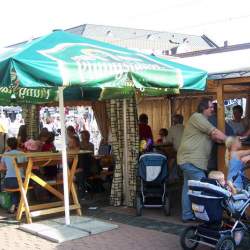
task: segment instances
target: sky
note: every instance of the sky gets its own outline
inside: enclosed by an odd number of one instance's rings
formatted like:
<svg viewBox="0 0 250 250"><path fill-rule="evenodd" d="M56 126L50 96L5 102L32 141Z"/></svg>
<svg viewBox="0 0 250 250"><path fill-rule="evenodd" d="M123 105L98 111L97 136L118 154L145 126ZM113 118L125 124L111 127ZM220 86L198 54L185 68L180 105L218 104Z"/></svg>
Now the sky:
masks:
<svg viewBox="0 0 250 250"><path fill-rule="evenodd" d="M157 31L167 31L186 34L201 35L205 34L217 44L222 46L223 42L227 40L229 45L240 43L250 42L250 0L184 0L155 0L151 1L133 0L120 1L116 0L83 0L45 0L41 1L27 0L6 0L1 2L0 19L0 47L6 46L27 40L50 33L53 29L65 29L83 24L97 24L136 28L156 30Z"/></svg>

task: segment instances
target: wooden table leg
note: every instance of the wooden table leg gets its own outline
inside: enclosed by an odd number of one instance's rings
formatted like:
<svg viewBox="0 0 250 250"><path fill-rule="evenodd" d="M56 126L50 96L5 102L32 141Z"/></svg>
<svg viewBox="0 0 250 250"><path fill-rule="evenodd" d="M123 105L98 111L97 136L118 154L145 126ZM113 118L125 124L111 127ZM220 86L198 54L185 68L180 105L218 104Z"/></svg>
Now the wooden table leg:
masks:
<svg viewBox="0 0 250 250"><path fill-rule="evenodd" d="M76 209L78 215L81 216L82 214L81 210L81 206L78 199L77 194L73 180L75 173L78 161L78 155L76 155L73 160L72 165L70 170L68 170L68 176L69 182L68 180L69 185L69 189L71 193L74 205L78 205L79 207L80 208Z"/></svg>
<svg viewBox="0 0 250 250"><path fill-rule="evenodd" d="M20 174L20 170L17 165L16 160L17 159L13 159L13 163L15 167L15 170L19 187L20 192L21 196L20 202L19 204L17 213L16 218L19 222L20 221L22 216L23 210L25 211L26 217L28 223L32 223L29 206L27 198L27 192L30 178L31 174L32 166L32 161L29 160L28 165L26 171L24 184L23 182Z"/></svg>

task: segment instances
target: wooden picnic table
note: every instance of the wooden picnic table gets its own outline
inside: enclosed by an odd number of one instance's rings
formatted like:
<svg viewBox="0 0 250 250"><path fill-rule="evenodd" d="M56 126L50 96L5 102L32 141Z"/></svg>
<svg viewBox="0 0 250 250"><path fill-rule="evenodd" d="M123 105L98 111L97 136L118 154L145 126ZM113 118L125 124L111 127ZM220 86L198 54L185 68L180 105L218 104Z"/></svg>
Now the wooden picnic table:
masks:
<svg viewBox="0 0 250 250"><path fill-rule="evenodd" d="M32 223L32 217L49 214L61 212L65 210L64 205L64 196L61 191L54 187L53 183L38 176L32 171L38 168L49 166L54 167L62 163L62 154L59 152L55 153L51 152L34 152L30 153L24 153L20 155L27 157L27 163L17 163L18 154L12 154L14 155L9 154L8 156L12 157L21 196L17 212L16 219L20 221L24 212L26 216L27 223ZM90 151L77 151L75 152L68 152L67 156L68 162L71 162L71 166L68 169L68 180L69 192L72 197L72 203L70 206L70 210L76 210L77 214L81 216L81 207L78 200L76 190L73 181L78 161L78 155L81 154L90 153ZM34 205L30 205L27 196L27 192L29 188L30 180L31 180L41 186L47 190L61 201L56 202L44 203ZM25 178L23 182L20 172L20 168L25 168ZM55 180L54 184L58 185L63 184L62 180Z"/></svg>

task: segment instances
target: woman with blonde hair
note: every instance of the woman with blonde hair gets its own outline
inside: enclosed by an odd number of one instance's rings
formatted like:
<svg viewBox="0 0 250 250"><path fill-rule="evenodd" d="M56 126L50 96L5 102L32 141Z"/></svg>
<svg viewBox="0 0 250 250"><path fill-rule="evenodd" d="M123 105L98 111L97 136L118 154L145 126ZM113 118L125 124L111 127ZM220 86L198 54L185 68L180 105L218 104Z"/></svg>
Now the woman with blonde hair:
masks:
<svg viewBox="0 0 250 250"><path fill-rule="evenodd" d="M228 172L227 181L228 181L232 182L237 189L243 189L243 183L242 174L244 174L242 171L244 166L246 162L250 161L250 150L242 150L241 148L242 146L240 141L238 137L229 136L226 140L225 142L226 148L225 159L226 165L228 168ZM237 176L237 177L234 181L234 177Z"/></svg>

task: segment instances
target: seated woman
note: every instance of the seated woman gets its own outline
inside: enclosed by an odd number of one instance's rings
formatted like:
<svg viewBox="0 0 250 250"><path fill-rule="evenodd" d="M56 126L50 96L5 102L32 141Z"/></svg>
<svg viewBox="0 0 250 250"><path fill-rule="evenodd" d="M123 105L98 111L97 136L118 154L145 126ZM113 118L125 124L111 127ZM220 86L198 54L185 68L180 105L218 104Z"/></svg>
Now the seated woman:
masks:
<svg viewBox="0 0 250 250"><path fill-rule="evenodd" d="M94 154L94 144L90 142L90 135L89 131L85 130L84 130L80 132L81 136L81 141L80 146L82 150L88 150L93 152Z"/></svg>
<svg viewBox="0 0 250 250"><path fill-rule="evenodd" d="M68 142L67 149L71 151L79 151L80 149L80 141L78 136L77 135L73 135L68 137Z"/></svg>
<svg viewBox="0 0 250 250"><path fill-rule="evenodd" d="M21 151L17 150L18 142L16 138L15 137L11 137L7 139L7 148L1 160L0 167L0 171L6 171L6 173L4 183L5 188L8 188L13 189L18 188L18 184L14 164L13 166L13 161L11 157L8 157L8 154L12 154L21 155L17 157L17 161L18 163L22 163L27 161L27 157L23 156ZM12 204L9 210L9 213L14 213L17 207L18 206L20 193L18 192L12 192L11 194L11 198ZM24 174L23 169L20 169L20 173L22 178L24 178Z"/></svg>
<svg viewBox="0 0 250 250"><path fill-rule="evenodd" d="M101 141L98 152L99 158L97 161L99 165L100 165L102 169L108 169L109 172L114 170L114 164L115 166L114 157L112 154L112 147L109 143L108 145L107 139L104 139L104 137Z"/></svg>
<svg viewBox="0 0 250 250"><path fill-rule="evenodd" d="M98 155L110 155L111 153L111 146L108 142L107 139L103 138L100 143L100 145L98 151Z"/></svg>
<svg viewBox="0 0 250 250"><path fill-rule="evenodd" d="M56 149L54 144L55 134L52 132L48 132L46 141L43 144L41 148L41 151L44 152L55 152ZM47 179L55 179L57 175L57 166L53 165L55 166L49 166L43 167L43 174L46 178Z"/></svg>
<svg viewBox="0 0 250 250"><path fill-rule="evenodd" d="M25 147L24 144L28 139L27 133L27 129L26 125L21 125L19 128L18 134L17 137L18 144L18 148L23 151L24 149L25 151Z"/></svg>
<svg viewBox="0 0 250 250"><path fill-rule="evenodd" d="M84 154L79 154L77 167L75 175L75 180L78 192L79 197L83 196L86 188L85 187L86 179L89 175L90 177L90 169L89 171L90 162L86 161L89 157ZM78 152L80 149L80 141L78 136L73 134L74 135L69 136L68 139L67 150L72 151Z"/></svg>
<svg viewBox="0 0 250 250"><path fill-rule="evenodd" d="M247 118L242 118L243 113L243 109L242 106L238 105L237 105L233 107L233 120L231 120L228 122L231 127L233 128L235 136L236 135L241 136L248 135L248 131L250 128L249 120L245 119Z"/></svg>

